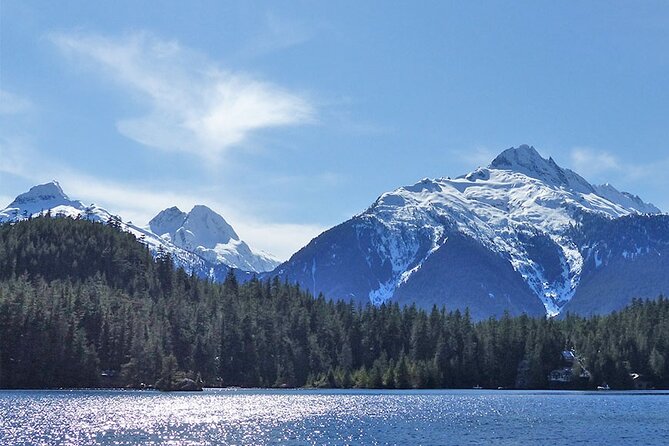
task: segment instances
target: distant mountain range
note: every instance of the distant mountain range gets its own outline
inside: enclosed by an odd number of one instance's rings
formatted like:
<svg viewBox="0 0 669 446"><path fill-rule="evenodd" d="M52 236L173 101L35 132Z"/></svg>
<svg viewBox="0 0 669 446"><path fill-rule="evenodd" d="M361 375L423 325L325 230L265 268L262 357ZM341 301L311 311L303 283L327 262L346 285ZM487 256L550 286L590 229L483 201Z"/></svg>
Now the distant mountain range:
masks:
<svg viewBox="0 0 669 446"><path fill-rule="evenodd" d="M48 183L34 186L27 192L20 195L4 209L0 211L0 223L28 218L48 213L52 216L83 218L104 223L115 222L124 230L130 232L147 245L155 256L162 251L170 254L177 265L204 277L220 280L224 278L230 268L253 273L258 273L274 269L280 262L269 254L253 250L239 238L232 227L217 213L205 206L197 205L188 214L174 207L162 211L152 219L145 228L126 221L104 209L93 204L86 206L81 201L69 199L56 180Z"/></svg>
<svg viewBox="0 0 669 446"><path fill-rule="evenodd" d="M607 313L627 305L634 297L653 298L669 290L669 217L637 196L619 191L610 185L592 185L576 173L542 157L534 148L525 145L503 151L488 166L456 178L424 179L415 184L384 193L364 212L316 237L281 265L272 255L252 250L223 218L205 206L197 205L188 214L175 207L163 210L144 227L121 221L120 226L144 241L155 255L161 250L171 253L176 264L205 277L220 281L231 268L247 272L237 274L249 278L252 273L299 283L313 293L360 302L414 304L425 308L446 306L449 310L468 308L475 319L504 314L555 315L573 312L582 314ZM108 222L115 217L103 208L68 199L56 181L31 188L0 212L0 223L47 213Z"/></svg>

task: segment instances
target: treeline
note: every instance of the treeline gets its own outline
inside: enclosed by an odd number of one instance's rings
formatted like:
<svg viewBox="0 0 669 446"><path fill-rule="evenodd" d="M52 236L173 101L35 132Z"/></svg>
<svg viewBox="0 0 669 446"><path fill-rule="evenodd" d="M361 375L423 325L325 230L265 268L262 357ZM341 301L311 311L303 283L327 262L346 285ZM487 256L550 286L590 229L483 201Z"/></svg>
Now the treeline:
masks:
<svg viewBox="0 0 669 446"><path fill-rule="evenodd" d="M154 261L145 247L130 235L107 225L61 218L40 218L0 227L0 388L78 387L152 384L168 375L186 376L210 386L311 386L381 388L432 388L507 387L548 388L548 373L561 366L561 351L573 348L591 375L590 386L606 382L614 388L631 387L631 373L640 373L657 387L669 387L669 301L663 298L647 302L637 301L620 313L587 319L570 316L563 320L503 317L474 323L466 313L392 305L360 307L346 302L314 298L297 286L276 280L239 283L231 273L223 284L215 284L174 269L167 254Z"/></svg>

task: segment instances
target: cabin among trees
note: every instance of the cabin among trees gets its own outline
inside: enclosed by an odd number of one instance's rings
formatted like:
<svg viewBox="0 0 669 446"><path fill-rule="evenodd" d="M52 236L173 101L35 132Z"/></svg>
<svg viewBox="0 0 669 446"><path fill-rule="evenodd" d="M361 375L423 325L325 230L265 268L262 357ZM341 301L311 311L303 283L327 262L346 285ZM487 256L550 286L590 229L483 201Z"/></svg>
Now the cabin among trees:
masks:
<svg viewBox="0 0 669 446"><path fill-rule="evenodd" d="M585 367L582 362L577 356L575 350L563 350L560 355L560 367L551 371L548 377L549 387L553 389L562 389L585 388L591 387L591 374Z"/></svg>

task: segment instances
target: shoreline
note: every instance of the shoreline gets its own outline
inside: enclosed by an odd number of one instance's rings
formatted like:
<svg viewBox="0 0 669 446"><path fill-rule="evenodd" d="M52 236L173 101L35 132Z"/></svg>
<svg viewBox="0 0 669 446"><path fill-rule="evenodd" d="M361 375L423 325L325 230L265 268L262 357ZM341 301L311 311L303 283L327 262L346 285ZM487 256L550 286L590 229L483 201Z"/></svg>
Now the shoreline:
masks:
<svg viewBox="0 0 669 446"><path fill-rule="evenodd" d="M293 392L297 391L314 392L329 392L344 393L351 392L372 393L376 392L383 393L404 393L439 392L444 391L480 393L499 392L512 393L516 392L529 393L556 393L575 394L579 393L596 394L622 394L620 393L643 395L647 394L660 395L664 394L669 395L669 389L649 389L645 390L627 389L612 389L608 390L588 389L513 389L507 388L503 389L491 388L428 388L406 389L371 388L343 388L329 387L325 388L307 387L236 387L204 387L200 390L175 390L167 391L156 389L147 389L116 387L83 387L61 388L0 388L0 392L34 392L60 391L64 392L79 391L115 391L144 392L166 394L175 393L179 394L186 393L200 393L208 391L227 391L231 392L238 391L244 392L255 391L276 391Z"/></svg>

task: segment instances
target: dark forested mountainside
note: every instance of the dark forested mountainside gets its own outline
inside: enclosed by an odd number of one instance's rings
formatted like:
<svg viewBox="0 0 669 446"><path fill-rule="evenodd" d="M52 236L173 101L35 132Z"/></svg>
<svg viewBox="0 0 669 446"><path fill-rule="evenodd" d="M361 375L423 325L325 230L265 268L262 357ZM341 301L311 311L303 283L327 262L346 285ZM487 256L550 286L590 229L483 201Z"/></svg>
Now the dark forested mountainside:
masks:
<svg viewBox="0 0 669 446"><path fill-rule="evenodd" d="M82 219L40 217L25 221L0 225L0 281L24 275L33 278L41 278L48 282L57 279L80 281L97 277L110 287L131 293L142 291L154 294L158 292L157 271L158 263L154 262L147 248L131 234L120 231L112 221L107 224L95 223Z"/></svg>
<svg viewBox="0 0 669 446"><path fill-rule="evenodd" d="M564 311L586 316L592 314L606 314L620 309L629 303L633 297L646 299L655 298L659 294L668 295L669 289L669 215L631 215L615 219L610 219L595 215L583 214L579 225L571 231L576 245L581 246L581 254L584 260L583 269L579 285L571 301L565 305Z"/></svg>
<svg viewBox="0 0 669 446"><path fill-rule="evenodd" d="M657 386L669 386L669 300L636 301L620 313L589 318L567 317L563 320L510 316L474 323L467 313L435 308L431 311L397 305L365 306L313 297L298 286L274 280L238 283L233 273L220 285L175 270L168 254L153 260L147 249L131 235L106 225L69 219L38 218L0 227L0 388L37 388L151 384L164 377L188 376L207 385L240 386L314 386L390 388L429 387L548 387L548 373L561 366L561 352L572 348L591 375L587 387L607 382L616 389L632 386L632 373L640 374Z"/></svg>

